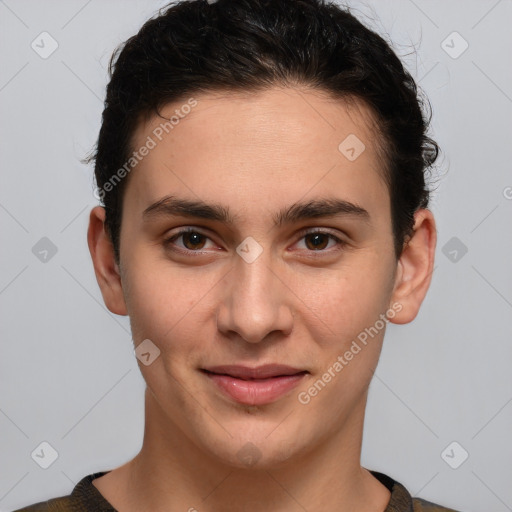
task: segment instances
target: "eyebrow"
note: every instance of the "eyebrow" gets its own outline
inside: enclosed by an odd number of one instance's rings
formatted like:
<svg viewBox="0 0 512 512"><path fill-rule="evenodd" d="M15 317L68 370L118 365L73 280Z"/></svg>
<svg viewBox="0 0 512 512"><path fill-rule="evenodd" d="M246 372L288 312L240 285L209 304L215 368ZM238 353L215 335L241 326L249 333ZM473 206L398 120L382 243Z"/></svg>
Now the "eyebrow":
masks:
<svg viewBox="0 0 512 512"><path fill-rule="evenodd" d="M326 217L347 216L359 218L369 224L370 218L368 211L360 206L345 200L337 198L321 198L293 204L278 211L272 218L275 226L279 227L285 224L291 224L302 220ZM228 225L233 225L240 217L231 213L228 207L214 203L209 204L200 200L192 200L170 196L166 196L145 209L142 215L144 222L159 217L168 217L179 216L205 219L219 222Z"/></svg>

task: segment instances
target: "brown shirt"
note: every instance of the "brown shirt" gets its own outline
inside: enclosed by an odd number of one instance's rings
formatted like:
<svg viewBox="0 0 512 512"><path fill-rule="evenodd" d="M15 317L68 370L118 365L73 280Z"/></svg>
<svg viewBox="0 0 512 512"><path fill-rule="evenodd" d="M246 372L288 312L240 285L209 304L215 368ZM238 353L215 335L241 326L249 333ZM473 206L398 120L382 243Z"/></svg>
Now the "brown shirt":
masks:
<svg viewBox="0 0 512 512"><path fill-rule="evenodd" d="M54 498L47 501L37 503L13 512L117 512L92 483L95 478L99 478L109 471L92 473L86 476L78 482L70 495ZM408 491L399 483L384 474L372 471L373 475L391 491L391 497L385 512L457 512L457 511L434 504L418 498L412 498Z"/></svg>

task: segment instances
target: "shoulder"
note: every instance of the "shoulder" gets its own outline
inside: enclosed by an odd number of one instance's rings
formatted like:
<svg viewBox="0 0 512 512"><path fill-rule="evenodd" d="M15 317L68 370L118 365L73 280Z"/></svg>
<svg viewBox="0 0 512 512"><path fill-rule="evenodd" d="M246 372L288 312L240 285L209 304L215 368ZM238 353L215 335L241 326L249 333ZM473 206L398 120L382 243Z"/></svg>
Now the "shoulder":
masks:
<svg viewBox="0 0 512 512"><path fill-rule="evenodd" d="M444 507L440 505L418 498L412 498L413 506L413 512L457 512L456 510L449 508Z"/></svg>
<svg viewBox="0 0 512 512"><path fill-rule="evenodd" d="M454 509L448 508L420 498L413 498L406 488L399 482L387 475L376 471L370 471L372 475L384 485L391 492L391 497L385 512L459 512Z"/></svg>
<svg viewBox="0 0 512 512"><path fill-rule="evenodd" d="M94 473L86 476L76 484L71 494L50 499L46 501L41 501L12 512L115 512L115 509L105 499L92 483L94 479L104 475L109 471Z"/></svg>
<svg viewBox="0 0 512 512"><path fill-rule="evenodd" d="M71 496L63 496L40 502L36 503L15 511L13 512L65 512L77 510L73 505L73 501Z"/></svg>

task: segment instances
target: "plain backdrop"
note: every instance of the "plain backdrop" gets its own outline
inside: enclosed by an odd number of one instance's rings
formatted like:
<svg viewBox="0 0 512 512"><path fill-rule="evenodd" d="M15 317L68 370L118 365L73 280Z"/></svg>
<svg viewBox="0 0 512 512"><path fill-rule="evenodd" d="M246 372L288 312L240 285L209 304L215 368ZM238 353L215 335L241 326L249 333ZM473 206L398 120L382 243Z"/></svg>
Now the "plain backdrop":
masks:
<svg viewBox="0 0 512 512"><path fill-rule="evenodd" d="M110 314L105 308L94 275L86 240L88 213L97 202L93 195L93 170L78 161L94 146L100 125L109 58L114 48L140 28L165 3L152 0L88 0L46 1L0 0L0 226L1 230L0 277L0 511L6 511L65 494L85 475L119 466L137 454L142 442L144 384L133 351L128 319ZM501 512L512 510L512 172L512 30L512 2L508 0L384 0L348 3L358 18L394 43L395 49L430 100L434 111L431 134L442 148L431 209L436 216L438 232L436 265L431 288L416 321L404 326L389 325L380 363L370 389L363 449L363 466L384 472L403 483L413 494L466 512ZM59 455L51 466L43 470L32 455L48 442Z"/></svg>

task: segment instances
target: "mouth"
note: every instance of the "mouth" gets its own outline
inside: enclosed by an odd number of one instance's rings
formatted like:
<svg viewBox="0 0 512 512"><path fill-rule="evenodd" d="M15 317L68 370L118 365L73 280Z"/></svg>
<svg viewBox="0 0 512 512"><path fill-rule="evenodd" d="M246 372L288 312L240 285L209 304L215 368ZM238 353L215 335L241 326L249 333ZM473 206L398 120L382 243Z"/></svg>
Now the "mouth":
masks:
<svg viewBox="0 0 512 512"><path fill-rule="evenodd" d="M229 365L209 367L200 369L203 374L225 395L236 402L251 405L261 405L274 402L295 388L309 372L285 365L271 364L253 368L237 365Z"/></svg>

